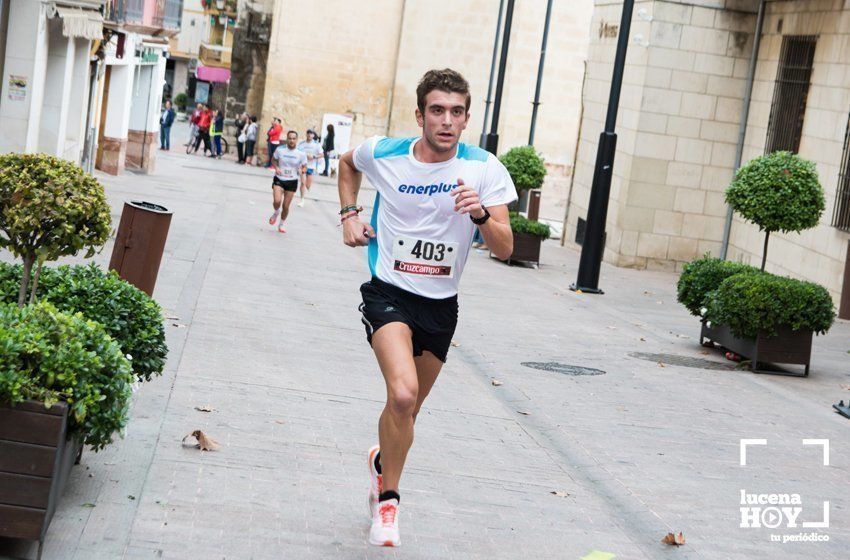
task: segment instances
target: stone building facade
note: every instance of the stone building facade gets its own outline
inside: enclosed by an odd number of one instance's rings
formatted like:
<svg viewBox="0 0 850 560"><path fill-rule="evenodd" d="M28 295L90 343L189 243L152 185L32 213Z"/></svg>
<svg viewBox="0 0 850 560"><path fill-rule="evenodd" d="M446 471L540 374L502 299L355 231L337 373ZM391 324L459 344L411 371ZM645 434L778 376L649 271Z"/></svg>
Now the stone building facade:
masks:
<svg viewBox="0 0 850 560"><path fill-rule="evenodd" d="M672 270L705 253L720 254L727 208L723 192L732 180L750 56L753 48L759 0L645 0L636 3L617 127L618 141L607 226L605 261L621 266ZM850 3L845 0L785 0L767 2L746 133L743 162L768 150L769 120L774 109L776 126L784 126L774 108L784 94L779 89L783 42L809 37L815 41L808 94L801 97L802 130L797 153L815 162L828 200L820 226L801 234L772 234L767 268L771 271L820 282L837 298L849 289L843 279L849 235L831 224L839 183L850 186L840 172L848 157L845 141L850 110ZM603 127L616 41L622 0L597 0L593 17L578 162L565 225L565 238L574 242L586 215L599 132ZM736 216L732 225L728 257L760 265L764 234Z"/></svg>

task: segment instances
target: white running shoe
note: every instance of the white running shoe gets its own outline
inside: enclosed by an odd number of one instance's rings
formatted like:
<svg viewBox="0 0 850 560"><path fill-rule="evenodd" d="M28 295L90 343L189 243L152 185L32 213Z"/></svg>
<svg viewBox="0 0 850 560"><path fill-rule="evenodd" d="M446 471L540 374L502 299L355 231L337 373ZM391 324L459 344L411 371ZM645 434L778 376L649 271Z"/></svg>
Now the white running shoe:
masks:
<svg viewBox="0 0 850 560"><path fill-rule="evenodd" d="M297 205L299 207L304 207L305 202L302 198Z"/></svg>
<svg viewBox="0 0 850 560"><path fill-rule="evenodd" d="M378 501L380 494L383 490L382 483L382 475L377 472L374 461L380 449L379 445L374 445L368 452L367 457L370 479L370 486L368 499L370 519L374 519L378 512Z"/></svg>
<svg viewBox="0 0 850 560"><path fill-rule="evenodd" d="M370 531L369 539L369 543L376 546L380 546L397 547L401 545L398 524L398 512L399 502L395 499L390 499L378 503L378 513L373 519Z"/></svg>

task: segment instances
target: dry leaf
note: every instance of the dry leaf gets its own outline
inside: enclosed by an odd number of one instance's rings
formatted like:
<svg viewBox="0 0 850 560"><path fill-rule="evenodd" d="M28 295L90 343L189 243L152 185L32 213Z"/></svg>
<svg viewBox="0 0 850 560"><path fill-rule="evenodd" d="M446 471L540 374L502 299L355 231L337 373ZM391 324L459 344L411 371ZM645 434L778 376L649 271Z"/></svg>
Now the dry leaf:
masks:
<svg viewBox="0 0 850 560"><path fill-rule="evenodd" d="M663 544L679 546L685 544L685 538L682 532L677 533L679 534L668 533L661 541Z"/></svg>
<svg viewBox="0 0 850 560"><path fill-rule="evenodd" d="M220 445L217 442L205 434L200 430L196 430L183 438L183 444L185 445L187 439L191 437L196 439L197 443L189 446L200 448L203 451L216 451Z"/></svg>
<svg viewBox="0 0 850 560"><path fill-rule="evenodd" d="M167 320L178 321L179 319L179 317L175 315L166 315L165 318Z"/></svg>
<svg viewBox="0 0 850 560"><path fill-rule="evenodd" d="M582 294L583 292L582 290L578 289L576 291L577 294Z"/></svg>
<svg viewBox="0 0 850 560"><path fill-rule="evenodd" d="M681 334L677 334L676 337L679 338L686 339L690 339L691 337L687 335Z"/></svg>
<svg viewBox="0 0 850 560"><path fill-rule="evenodd" d="M215 409L210 405L204 405L202 406L194 406L195 410L203 412L213 412Z"/></svg>
<svg viewBox="0 0 850 560"><path fill-rule="evenodd" d="M531 413L526 411L517 411L519 414L524 415L531 415Z"/></svg>
<svg viewBox="0 0 850 560"><path fill-rule="evenodd" d="M172 326L179 328L186 328L186 325L177 323L172 323Z"/></svg>
<svg viewBox="0 0 850 560"><path fill-rule="evenodd" d="M503 382L500 381L492 378L491 383L494 386L499 386L503 385Z"/></svg>
<svg viewBox="0 0 850 560"><path fill-rule="evenodd" d="M571 494L561 491L550 491L550 494L560 497L567 497Z"/></svg>
<svg viewBox="0 0 850 560"><path fill-rule="evenodd" d="M850 385L842 384L841 387L842 389L850 391Z"/></svg>
<svg viewBox="0 0 850 560"><path fill-rule="evenodd" d="M457 342L453 340L452 339L451 345L454 347L459 347L460 345L461 344Z"/></svg>
<svg viewBox="0 0 850 560"><path fill-rule="evenodd" d="M667 366L664 363L660 362L658 362L658 367L664 368Z"/></svg>
<svg viewBox="0 0 850 560"><path fill-rule="evenodd" d="M643 337L640 337L640 341L644 342L647 340Z"/></svg>
<svg viewBox="0 0 850 560"><path fill-rule="evenodd" d="M275 423L279 424L283 424L286 423L282 420L276 420Z"/></svg>

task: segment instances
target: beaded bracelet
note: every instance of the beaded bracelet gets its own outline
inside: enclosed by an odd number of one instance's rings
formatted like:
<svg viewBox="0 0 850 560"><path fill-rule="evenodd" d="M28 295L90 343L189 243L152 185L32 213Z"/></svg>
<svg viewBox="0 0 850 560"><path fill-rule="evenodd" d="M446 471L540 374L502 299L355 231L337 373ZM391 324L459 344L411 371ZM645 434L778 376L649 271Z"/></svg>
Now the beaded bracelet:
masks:
<svg viewBox="0 0 850 560"><path fill-rule="evenodd" d="M353 211L358 214L363 211L363 207L362 206L358 207L357 205L349 205L342 208L339 213L340 216L350 211Z"/></svg>

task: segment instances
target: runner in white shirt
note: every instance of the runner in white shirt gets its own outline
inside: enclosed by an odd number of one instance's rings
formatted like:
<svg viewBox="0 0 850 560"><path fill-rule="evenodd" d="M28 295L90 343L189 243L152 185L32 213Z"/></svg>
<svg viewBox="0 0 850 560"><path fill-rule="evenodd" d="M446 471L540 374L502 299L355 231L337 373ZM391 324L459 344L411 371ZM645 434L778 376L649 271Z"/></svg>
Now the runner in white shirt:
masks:
<svg viewBox="0 0 850 560"><path fill-rule="evenodd" d="M306 181L301 183L300 192L300 199L298 206L303 208L305 201L305 190L309 191L312 185L313 176L316 172L317 166L317 162L323 155L323 151L320 144L315 138L315 133L312 129L308 129L306 135L306 140L298 143L297 149L303 152L307 155L308 162L306 170Z"/></svg>
<svg viewBox="0 0 850 560"><path fill-rule="evenodd" d="M369 450L368 459L371 480L369 502L372 521L369 540L373 545L398 546L400 542L398 528L399 482L408 450L412 444L414 420L445 362L457 321L457 291L476 223L494 255L505 260L514 251L507 206L518 197L510 176L496 157L478 148L458 141L469 120L470 93L467 81L454 70L427 71L417 87L416 122L422 130L422 137L398 139L375 137L340 157L339 172L340 213L345 244L353 247L368 245L368 258L372 279L361 286L363 322L387 386L387 402L379 421L379 445ZM378 190L369 225L361 221L356 203L363 173Z"/></svg>
<svg viewBox="0 0 850 560"><path fill-rule="evenodd" d="M297 190L299 178L303 185L305 178L305 171L307 163L307 156L301 151L296 149L298 135L296 131L289 130L286 137L286 144L278 147L273 154L272 163L275 173L272 185L273 193L273 205L274 211L269 220L269 225L276 225L280 213L280 221L277 228L280 233L286 233L284 223L288 216L291 202Z"/></svg>

